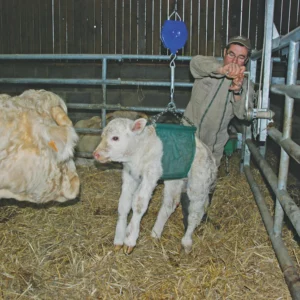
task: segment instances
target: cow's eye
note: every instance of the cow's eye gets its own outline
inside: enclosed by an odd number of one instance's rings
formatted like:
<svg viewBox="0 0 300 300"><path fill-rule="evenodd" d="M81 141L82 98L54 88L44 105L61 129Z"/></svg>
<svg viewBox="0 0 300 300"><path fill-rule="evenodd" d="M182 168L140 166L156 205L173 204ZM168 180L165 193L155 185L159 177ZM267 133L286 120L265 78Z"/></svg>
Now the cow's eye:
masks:
<svg viewBox="0 0 300 300"><path fill-rule="evenodd" d="M119 137L115 136L113 137L112 138L113 141L118 141L119 139Z"/></svg>

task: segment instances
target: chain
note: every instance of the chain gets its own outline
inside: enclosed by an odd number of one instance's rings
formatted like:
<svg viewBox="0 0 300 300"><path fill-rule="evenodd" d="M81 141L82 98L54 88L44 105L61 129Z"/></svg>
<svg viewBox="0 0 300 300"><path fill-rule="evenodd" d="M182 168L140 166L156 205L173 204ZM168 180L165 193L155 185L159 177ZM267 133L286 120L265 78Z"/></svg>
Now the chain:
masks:
<svg viewBox="0 0 300 300"><path fill-rule="evenodd" d="M165 110L154 116L150 117L150 124L155 125L158 121L161 116L168 112L169 112L173 115L174 115L181 125L184 125L182 120L185 120L189 125L194 126L193 122L186 117L181 113L177 112L176 106L174 102L174 92L175 88L174 87L175 69L175 65L176 53L173 57L173 55L170 56L171 60L170 64L171 74L170 94L170 100L171 100L168 104ZM176 2L176 7L177 5L177 0Z"/></svg>
<svg viewBox="0 0 300 300"><path fill-rule="evenodd" d="M181 125L183 125L183 121L181 120L185 120L189 125L194 126L195 126L194 123L181 113L176 111L176 106L174 102L169 102L165 110L164 110L158 114L150 118L150 123L155 126L161 116L168 112L169 112L173 115L174 115Z"/></svg>

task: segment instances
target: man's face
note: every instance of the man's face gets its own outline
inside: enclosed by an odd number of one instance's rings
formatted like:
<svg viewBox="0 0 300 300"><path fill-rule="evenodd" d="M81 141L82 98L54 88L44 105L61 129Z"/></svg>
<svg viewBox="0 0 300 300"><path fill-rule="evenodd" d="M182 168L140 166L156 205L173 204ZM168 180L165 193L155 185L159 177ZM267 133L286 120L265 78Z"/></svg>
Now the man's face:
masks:
<svg viewBox="0 0 300 300"><path fill-rule="evenodd" d="M235 63L239 65L239 66L243 66L247 63L248 57L248 50L246 47L239 45L235 44L231 44L228 50L225 47L224 52L224 60L223 58L224 65L226 65L230 63Z"/></svg>

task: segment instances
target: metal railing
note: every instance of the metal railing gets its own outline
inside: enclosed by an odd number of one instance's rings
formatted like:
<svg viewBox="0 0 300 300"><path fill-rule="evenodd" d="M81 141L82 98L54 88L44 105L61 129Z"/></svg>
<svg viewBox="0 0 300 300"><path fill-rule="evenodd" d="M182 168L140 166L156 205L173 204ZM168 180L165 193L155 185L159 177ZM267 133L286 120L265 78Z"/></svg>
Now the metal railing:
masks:
<svg viewBox="0 0 300 300"><path fill-rule="evenodd" d="M300 26L285 36L273 39L274 33L273 19L274 15L274 0L266 0L265 31L265 41L262 51L258 51L252 55L250 65L251 79L256 83L257 60L261 59L261 63L263 83L258 109L269 109L270 105L270 92L281 95L285 95L283 129L282 133L274 127L268 127L270 120L264 119L260 119L258 128L255 134L259 137L260 147L253 142L251 128L244 129L244 136L243 169L253 193L267 231L269 235L280 266L293 299L300 299L300 277L297 271L296 265L289 255L287 249L281 236L282 235L283 219L285 214L288 217L298 235L300 236L300 210L287 191L287 183L289 168L290 157L294 158L297 163L300 163L300 146L293 141L291 135L292 123L294 100L300 98L300 86L296 86L299 58ZM261 192L252 174L250 167L250 157L255 160L261 173L264 175L276 197L276 204L274 218L272 218ZM288 62L287 75L285 84L275 85L270 86L272 73L273 61L273 52L284 49ZM265 159L268 136L281 147L281 151L278 176L273 171Z"/></svg>

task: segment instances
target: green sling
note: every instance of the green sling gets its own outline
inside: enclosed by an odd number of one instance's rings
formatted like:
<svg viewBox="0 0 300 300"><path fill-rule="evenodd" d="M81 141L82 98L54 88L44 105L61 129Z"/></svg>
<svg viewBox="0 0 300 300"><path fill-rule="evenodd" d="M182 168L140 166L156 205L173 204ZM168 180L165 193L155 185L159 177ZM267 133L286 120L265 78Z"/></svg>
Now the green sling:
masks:
<svg viewBox="0 0 300 300"><path fill-rule="evenodd" d="M195 142L195 137L196 127L192 126L187 126L176 124L155 123L155 126L157 135L161 140L163 144L163 158L162 156L163 174L160 179L164 180L168 180L186 178L191 167L195 154L196 147Z"/></svg>

